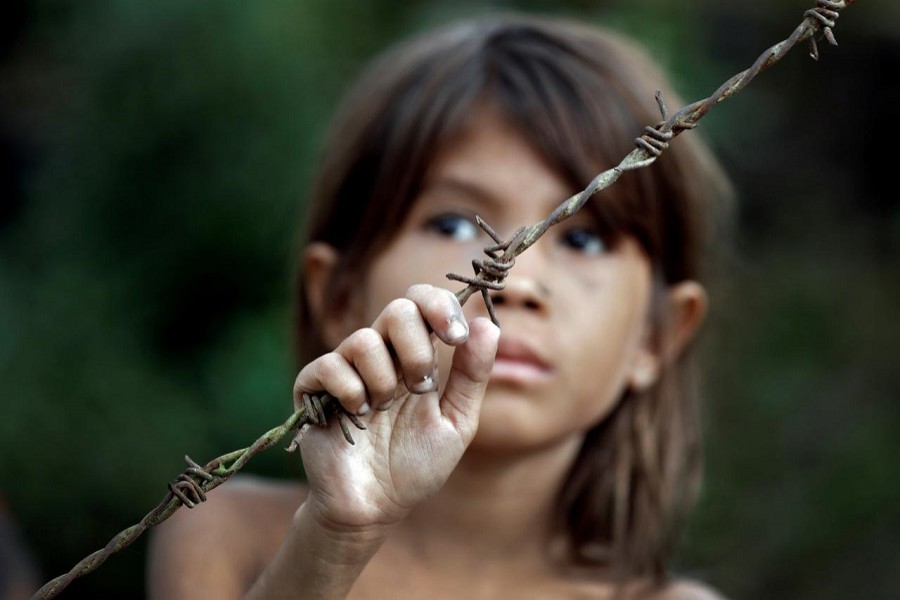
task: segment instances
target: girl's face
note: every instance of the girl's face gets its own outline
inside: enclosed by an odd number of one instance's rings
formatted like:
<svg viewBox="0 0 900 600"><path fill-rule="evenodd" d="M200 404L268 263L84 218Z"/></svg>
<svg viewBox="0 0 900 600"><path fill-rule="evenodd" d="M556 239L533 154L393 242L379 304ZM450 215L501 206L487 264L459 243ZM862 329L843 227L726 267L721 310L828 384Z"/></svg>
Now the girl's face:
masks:
<svg viewBox="0 0 900 600"><path fill-rule="evenodd" d="M651 287L651 268L637 243L626 235L612 249L599 234L590 212L582 211L548 231L536 244L519 256L507 279L505 291L496 293L496 307L503 331L474 446L497 450L539 446L579 436L610 412L626 386L652 384L657 362L650 350L647 318ZM474 224L477 213L505 237L519 227L541 221L561 201L575 192L539 158L518 132L484 110L461 137L440 154L427 175L424 188L394 240L373 263L366 280L359 325L368 325L391 299L402 296L411 284L429 283L457 291L461 286L444 278L447 272L471 274L471 259L484 256L481 249L492 242ZM445 381L453 350L438 342L439 372ZM463 307L469 318L487 313L478 293Z"/></svg>

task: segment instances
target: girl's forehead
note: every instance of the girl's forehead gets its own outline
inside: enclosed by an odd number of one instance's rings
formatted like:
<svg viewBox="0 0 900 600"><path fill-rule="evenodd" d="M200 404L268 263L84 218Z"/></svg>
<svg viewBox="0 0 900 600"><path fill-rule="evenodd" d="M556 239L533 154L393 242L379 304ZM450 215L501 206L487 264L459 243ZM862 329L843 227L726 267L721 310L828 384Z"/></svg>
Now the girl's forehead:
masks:
<svg viewBox="0 0 900 600"><path fill-rule="evenodd" d="M489 171L499 165L513 162L540 163L544 162L536 150L532 148L524 133L493 111L489 112L482 111L466 122L456 134L448 137L439 147L429 171L436 172L458 169L465 169L475 171Z"/></svg>
<svg viewBox="0 0 900 600"><path fill-rule="evenodd" d="M474 118L463 131L440 149L429 167L423 185L423 189L440 188L456 192L471 192L475 191L498 200L510 196L526 196L552 203L551 208L574 192L571 185L544 159L519 129L494 113L485 112Z"/></svg>

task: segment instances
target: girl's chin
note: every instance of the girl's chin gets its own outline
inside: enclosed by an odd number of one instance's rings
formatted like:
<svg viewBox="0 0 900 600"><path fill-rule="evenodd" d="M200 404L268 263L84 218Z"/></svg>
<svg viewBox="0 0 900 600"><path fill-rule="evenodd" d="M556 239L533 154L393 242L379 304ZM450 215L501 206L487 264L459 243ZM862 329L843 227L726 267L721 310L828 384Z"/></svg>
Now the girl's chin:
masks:
<svg viewBox="0 0 900 600"><path fill-rule="evenodd" d="M518 386L490 382L481 409L478 428L472 445L481 450L519 452L546 443L548 437L553 437L552 426L547 425L554 415L549 413L554 410L546 401L546 393L529 393Z"/></svg>
<svg viewBox="0 0 900 600"><path fill-rule="evenodd" d="M557 449L571 441L573 448L577 448L583 438L583 432L576 430L560 429L560 423L553 423L553 416L536 406L521 403L519 398L518 407L512 406L513 402L507 403L502 396L498 398L487 398L482 410L477 432L466 453L468 457L473 459L488 457L517 460L530 456L535 452L550 451Z"/></svg>

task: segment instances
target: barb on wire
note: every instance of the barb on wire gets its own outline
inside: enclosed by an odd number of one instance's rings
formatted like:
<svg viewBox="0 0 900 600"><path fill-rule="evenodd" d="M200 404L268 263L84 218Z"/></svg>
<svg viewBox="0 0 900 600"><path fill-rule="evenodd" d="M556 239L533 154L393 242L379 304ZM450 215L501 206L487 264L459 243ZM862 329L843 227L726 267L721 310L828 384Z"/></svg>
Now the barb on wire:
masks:
<svg viewBox="0 0 900 600"><path fill-rule="evenodd" d="M475 278L460 275L453 273L449 273L445 276L451 280L463 282L469 285L456 295L461 304L465 303L474 290L480 290L484 302L488 310L491 320L499 327L499 322L488 290L504 290L504 281L509 271L515 263L515 254L509 254L509 249L524 231L524 227L517 230L509 240L504 242L497 232L477 215L476 222L496 244L483 249L488 258L485 262L478 259L471 261L475 272Z"/></svg>
<svg viewBox="0 0 900 600"><path fill-rule="evenodd" d="M803 21L788 38L764 51L750 68L735 75L720 86L711 96L687 105L671 116L660 92L655 95L663 121L645 128L643 134L635 140L637 147L616 166L597 175L585 189L560 203L545 220L518 230L505 241L484 221L477 217L478 224L495 243L484 249L487 260L473 260L474 278L451 273L447 278L468 284L456 294L461 304L479 290L495 325L499 324L489 291L503 289L505 279L517 256L531 246L551 227L577 212L595 192L609 187L623 172L649 166L667 149L670 141L685 130L691 129L716 105L742 90L755 77L778 61L797 44L808 40L812 59L819 59L815 36L821 33L830 44L837 45L833 30L840 12L857 0L817 0L816 7L805 12ZM166 519L183 505L192 508L206 500L206 494L220 485L242 468L253 456L277 443L289 432L297 432L287 450L296 450L303 435L312 425L327 426L327 416L335 416L348 443L354 443L345 419L361 430L366 428L355 416L348 412L329 394L303 394L302 406L281 425L265 433L250 446L218 457L202 467L186 456L188 467L176 480L168 485L169 492L160 503L137 524L120 532L103 548L86 557L68 572L46 583L32 598L39 599L53 598L76 578L96 570L109 556L133 543L143 532Z"/></svg>

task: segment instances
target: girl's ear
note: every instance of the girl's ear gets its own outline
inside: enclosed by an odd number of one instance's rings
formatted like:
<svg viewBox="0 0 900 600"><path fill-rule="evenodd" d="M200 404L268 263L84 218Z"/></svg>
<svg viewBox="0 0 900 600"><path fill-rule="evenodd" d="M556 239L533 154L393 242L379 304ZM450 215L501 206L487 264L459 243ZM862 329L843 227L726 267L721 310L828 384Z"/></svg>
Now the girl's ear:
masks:
<svg viewBox="0 0 900 600"><path fill-rule="evenodd" d="M667 363L674 362L697 333L706 316L708 304L708 297L705 289L699 282L688 280L669 287L668 294L668 317L662 341L663 360Z"/></svg>
<svg viewBox="0 0 900 600"><path fill-rule="evenodd" d="M659 334L658 343L654 345L651 340L652 336L648 332L632 365L628 378L628 384L633 390L644 391L657 382L662 366L673 363L696 334L706 315L708 303L708 298L704 287L697 282L688 280L671 286L666 291L666 312L663 329Z"/></svg>
<svg viewBox="0 0 900 600"><path fill-rule="evenodd" d="M347 303L325 305L329 300L327 291L339 258L338 251L332 246L323 242L312 242L304 250L304 275L307 300L313 321L320 324L322 339L329 347L336 347L353 329L348 329L353 317Z"/></svg>

